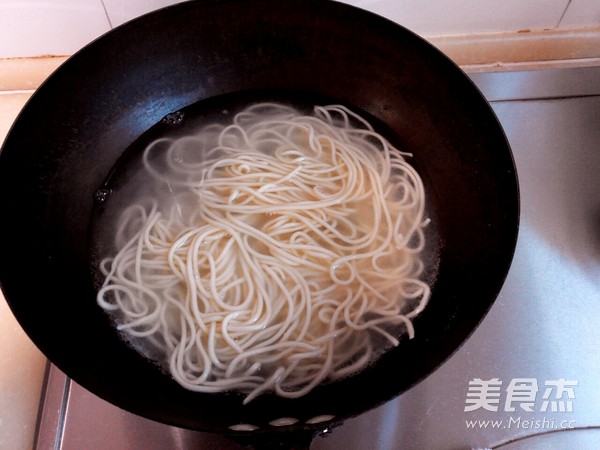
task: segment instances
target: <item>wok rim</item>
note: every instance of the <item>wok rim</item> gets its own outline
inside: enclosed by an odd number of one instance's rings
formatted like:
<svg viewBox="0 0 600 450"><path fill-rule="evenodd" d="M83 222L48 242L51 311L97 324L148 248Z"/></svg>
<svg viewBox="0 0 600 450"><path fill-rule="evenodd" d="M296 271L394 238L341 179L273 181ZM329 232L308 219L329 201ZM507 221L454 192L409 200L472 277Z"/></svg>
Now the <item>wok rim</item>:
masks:
<svg viewBox="0 0 600 450"><path fill-rule="evenodd" d="M27 112L38 104L39 93L52 88L52 83L65 72L74 70L82 57L91 52L97 47L103 45L107 37L114 38L119 33L124 35L131 29L135 29L142 24L162 15L167 11L190 9L201 2L187 2L173 5L144 15L118 27L95 40L76 53L58 68L36 91L27 103L11 128L0 153L0 168L6 166L2 162L7 159L7 151L12 154L16 142L20 139L13 134L18 134L23 121L27 121ZM508 274L515 250L518 236L519 220L519 200L518 181L514 159L505 135L498 122L495 114L488 104L488 112L500 128L512 168L512 177L514 181L514 189L513 210L507 213L511 223L507 245L504 254L505 270L496 277L497 287L495 294L486 303L486 307L469 331L463 334L460 344L439 361L430 371L415 380L395 395L399 395L419 383L446 361L462 346L485 317L495 300ZM0 265L0 283L3 291L7 292L6 299L13 312L31 339L49 356L49 360L56 360L59 368L68 375L73 372L61 357L56 356L57 350L46 344L28 324L27 320L23 320L23 308L17 305L21 301L14 293L14 287L8 287L12 282L8 280L11 271L6 269L6 261ZM445 66L461 72L460 68L424 40L400 25L393 23L393 27L401 34L409 33L414 42L420 41L423 48L427 48L435 58L444 60ZM341 3L319 1L318 3L330 5L332 9L360 12L360 15L375 23L391 22L372 13ZM123 408L123 404L115 403L114 398L101 392L77 375L72 379L102 398ZM337 417L330 422L313 426L303 424L280 428L276 431L287 430L317 430L337 421ZM131 411L157 421L189 429L189 424L171 423L150 411ZM239 3L235 0L219 1L213 0L204 4L227 6ZM473 91L476 91L483 101L487 103L472 81L464 76ZM384 398L374 403L368 408L358 414L386 402L390 398ZM270 433L274 429L266 427L252 432L251 434L266 432ZM0 231L7 231L6 226L2 224ZM243 432L229 432L233 434L247 435ZM355 417L356 413L342 418ZM318 2L303 2L314 5ZM4 202L2 192L0 201ZM4 181L0 186L6 187ZM124 409L132 410L128 406ZM4 172L1 168L0 173Z"/></svg>

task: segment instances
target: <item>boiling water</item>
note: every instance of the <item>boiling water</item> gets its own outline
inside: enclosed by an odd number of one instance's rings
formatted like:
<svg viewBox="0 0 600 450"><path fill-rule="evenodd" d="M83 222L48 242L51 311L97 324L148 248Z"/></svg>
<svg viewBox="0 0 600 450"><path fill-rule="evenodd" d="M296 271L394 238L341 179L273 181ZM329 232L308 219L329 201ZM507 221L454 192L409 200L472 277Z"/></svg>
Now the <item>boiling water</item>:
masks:
<svg viewBox="0 0 600 450"><path fill-rule="evenodd" d="M311 98L304 95L254 93L246 95L228 96L204 101L168 115L159 123L138 139L117 162L103 185L98 188L95 198L92 268L99 288L104 278L98 269L100 262L103 258L116 255L123 243L114 242L118 224L124 209L132 204L139 203L150 208L151 202L157 201L159 211L167 212L175 205L184 222L189 222L196 212L198 198L189 194L189 188L180 184L169 174L170 168L165 164L164 153L171 140L195 134L208 124L219 124L225 126L230 123L235 114L258 101L271 101L291 105L300 112L310 114L314 105L338 103L323 98ZM426 215L434 220L426 229L427 249L421 256L426 268L420 278L432 286L435 280L438 265L437 252L438 244L435 222L434 211L428 211ZM146 338L133 338L127 333L122 333L123 339L146 357L156 362L167 371L166 355L161 351L163 344ZM368 331L357 333L358 339L370 339L377 350L372 360L390 347L390 341L379 334ZM166 181L151 176L145 168L142 155L149 144L154 146L148 160L158 173L166 175ZM193 164L202 163L203 153L195 150L188 152L184 149L180 157ZM406 330L405 325L385 326L385 331L399 338ZM369 122L392 142L390 133L374 119L369 118ZM358 210L353 220L368 221L373 220L367 212ZM258 372L267 377L273 368L263 365ZM116 325L123 322L123 318L117 311L112 317ZM275 213L268 213L261 220L266 223ZM405 309L410 310L413 306L409 300ZM253 226L260 228L262 224L254 222ZM351 365L356 361L350 360L346 364Z"/></svg>

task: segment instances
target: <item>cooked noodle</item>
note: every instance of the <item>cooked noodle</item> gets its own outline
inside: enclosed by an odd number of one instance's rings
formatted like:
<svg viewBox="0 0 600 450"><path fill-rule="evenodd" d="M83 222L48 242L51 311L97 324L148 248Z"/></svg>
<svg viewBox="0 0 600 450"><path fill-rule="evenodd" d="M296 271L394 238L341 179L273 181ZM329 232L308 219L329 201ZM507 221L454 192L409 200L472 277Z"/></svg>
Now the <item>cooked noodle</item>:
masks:
<svg viewBox="0 0 600 450"><path fill-rule="evenodd" d="M405 329L410 338L414 333L411 321L426 305L431 289L422 279L425 217L425 196L420 178L401 153L361 118L343 106L316 107L312 117L278 104L256 104L236 114L231 125L211 125L190 136L157 139L146 148L143 159L145 170L172 192L171 201L141 200L123 210L116 234L117 254L100 262L105 280L97 298L101 307L115 314L120 331L147 340L165 356L172 377L188 390L204 392L246 391L245 404L267 390L288 398L301 397L323 381L339 379L365 367L377 356L382 340L398 346L400 330Z"/></svg>

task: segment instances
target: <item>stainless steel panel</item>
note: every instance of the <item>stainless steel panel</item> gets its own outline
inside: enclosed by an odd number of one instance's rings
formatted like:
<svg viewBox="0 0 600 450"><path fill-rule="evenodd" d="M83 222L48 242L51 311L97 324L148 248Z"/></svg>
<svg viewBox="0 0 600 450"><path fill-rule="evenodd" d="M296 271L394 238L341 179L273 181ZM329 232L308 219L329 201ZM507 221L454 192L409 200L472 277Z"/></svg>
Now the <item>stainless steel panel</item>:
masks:
<svg viewBox="0 0 600 450"><path fill-rule="evenodd" d="M600 76L599 67L579 68L547 69L542 70L486 73L474 73L469 75L484 94L488 101L494 102L498 101L515 100L523 101L533 99L561 98L570 97L591 96L598 95L598 87Z"/></svg>

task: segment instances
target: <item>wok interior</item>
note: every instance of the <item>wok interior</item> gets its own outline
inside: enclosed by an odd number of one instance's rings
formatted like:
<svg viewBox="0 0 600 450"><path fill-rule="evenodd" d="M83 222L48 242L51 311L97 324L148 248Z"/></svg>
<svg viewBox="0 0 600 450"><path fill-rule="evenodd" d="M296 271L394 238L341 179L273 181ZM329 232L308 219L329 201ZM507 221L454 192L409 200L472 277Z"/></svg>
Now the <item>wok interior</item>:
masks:
<svg viewBox="0 0 600 450"><path fill-rule="evenodd" d="M22 326L49 359L85 388L120 407L155 420L192 429L228 432L230 424L251 423L268 432L270 421L286 416L300 419L290 429L306 427L306 420L325 413L339 420L356 415L395 396L425 377L462 344L484 315L500 289L512 257L518 222L518 195L513 162L506 140L489 106L461 71L421 39L388 21L341 4L318 1L257 1L248 7L248 2L187 2L144 17L111 32L69 59L34 95L9 134L0 157L0 204L8 219L0 224L4 250L0 263L0 275L5 295ZM288 400L265 394L242 408L239 394L197 394L188 392L123 343L96 302L89 253L94 195L123 151L165 115L196 102L224 95L260 96L273 90L333 99L371 115L384 125L402 150L413 152L413 164L422 176L440 235L440 265L430 304L415 321L416 337L385 354L378 362L358 375L317 388L301 399Z"/></svg>

